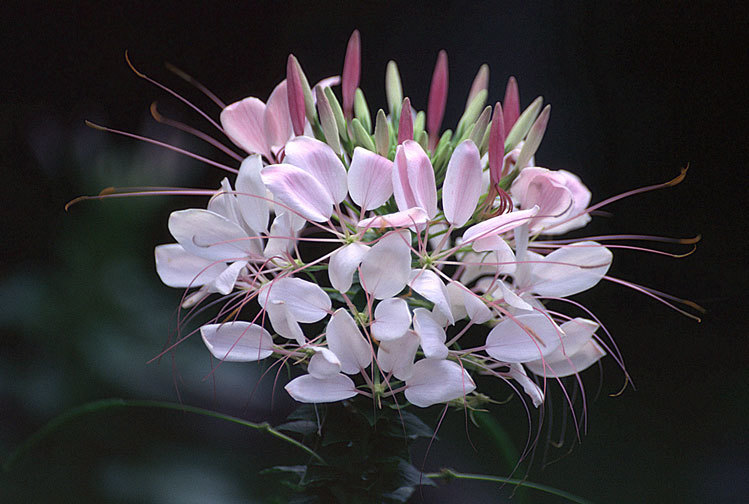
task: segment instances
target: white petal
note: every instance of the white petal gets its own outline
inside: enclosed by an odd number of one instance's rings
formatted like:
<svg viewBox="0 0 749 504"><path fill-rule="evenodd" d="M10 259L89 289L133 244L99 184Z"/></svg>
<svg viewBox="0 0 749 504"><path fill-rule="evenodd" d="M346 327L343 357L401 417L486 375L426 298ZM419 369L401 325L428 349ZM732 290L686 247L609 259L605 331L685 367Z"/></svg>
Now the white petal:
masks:
<svg viewBox="0 0 749 504"><path fill-rule="evenodd" d="M611 264L613 256L609 250L596 242L584 241L562 247L552 252L545 257L544 262L533 267L534 280L531 290L540 296L559 297L566 297L586 290L596 285L607 272Z"/></svg>
<svg viewBox="0 0 749 504"><path fill-rule="evenodd" d="M564 323L561 327L565 332L561 345L553 352L541 359L527 363L528 368L537 375L556 377L570 376L586 369L606 354L597 342L593 339L593 335L599 326L594 322L580 317Z"/></svg>
<svg viewBox="0 0 749 504"><path fill-rule="evenodd" d="M294 339L301 346L306 343L306 339L302 330L298 322L290 315L285 303L282 301L270 301L260 306L263 306L274 330L279 335L289 339Z"/></svg>
<svg viewBox="0 0 749 504"><path fill-rule="evenodd" d="M364 339L355 322L347 310L339 308L331 317L326 330L326 336L329 348L334 352L340 361L342 372L349 374L356 374L370 365L372 357L372 350L368 342Z"/></svg>
<svg viewBox="0 0 749 504"><path fill-rule="evenodd" d="M382 156L360 147L356 147L354 153L348 173L348 187L352 200L364 210L371 210L379 207L385 203L393 193L392 178L393 162Z"/></svg>
<svg viewBox="0 0 749 504"><path fill-rule="evenodd" d="M375 319L371 326L372 336L379 341L387 341L397 339L404 335L409 328L411 323L411 314L408 307L408 303L404 299L398 298L390 298L379 302L375 309L374 316Z"/></svg>
<svg viewBox="0 0 749 504"><path fill-rule="evenodd" d="M409 331L398 339L386 341L381 341L379 347L377 355L377 362L380 368L384 372L392 372L397 379L406 380L411 377L414 359L420 343L419 337L414 331Z"/></svg>
<svg viewBox="0 0 749 504"><path fill-rule="evenodd" d="M341 369L341 364L336 354L327 348L319 347L315 347L313 351L317 352L311 358L307 368L309 374L319 379L324 379L330 376L340 373Z"/></svg>
<svg viewBox="0 0 749 504"><path fill-rule="evenodd" d="M289 164L279 164L265 167L261 173L263 182L280 202L306 219L315 222L326 222L332 214L333 202L328 192L314 177L304 170Z"/></svg>
<svg viewBox="0 0 749 504"><path fill-rule="evenodd" d="M468 373L458 364L452 361L442 360L422 359L414 364L411 377L406 383L405 397L408 401L418 407L427 407L434 404L447 402L467 395L475 389L475 384Z"/></svg>
<svg viewBox="0 0 749 504"><path fill-rule="evenodd" d="M499 284L499 289L503 298L504 302L513 307L521 310L532 311L533 307L519 296L504 282L500 281ZM495 293L496 296L496 290Z"/></svg>
<svg viewBox="0 0 749 504"><path fill-rule="evenodd" d="M599 324L591 320L578 317L562 324L561 327L565 334L562 345L548 357L556 361L555 355L563 356L563 351L567 354L574 354L584 346L587 342L591 340L594 334L599 329Z"/></svg>
<svg viewBox="0 0 749 504"><path fill-rule="evenodd" d="M205 286L209 292L216 292L225 295L231 293L238 277L243 268L247 265L247 261L236 261L228 267L212 281Z"/></svg>
<svg viewBox="0 0 749 504"><path fill-rule="evenodd" d="M331 308L331 300L325 291L316 284L299 278L284 277L272 281L264 286L258 296L258 301L262 307L268 302L280 301L284 303L290 315L299 322L306 323L311 323L319 321L327 315Z"/></svg>
<svg viewBox="0 0 749 504"><path fill-rule="evenodd" d="M510 365L510 377L516 380L522 387L527 395L531 397L534 406L538 407L543 403L544 397L543 390L533 381L528 377L522 365L514 363Z"/></svg>
<svg viewBox="0 0 749 504"><path fill-rule="evenodd" d="M214 212L241 226L242 222L240 215L235 193L227 177L221 180L221 186L217 192L210 200L207 206L207 210Z"/></svg>
<svg viewBox="0 0 749 504"><path fill-rule="evenodd" d="M246 232L237 224L216 213L201 209L189 209L172 212L169 218L168 226L172 235L187 252L206 259L229 262L255 255L258 243L251 243L257 241L257 237L248 237Z"/></svg>
<svg viewBox="0 0 749 504"><path fill-rule="evenodd" d="M362 243L353 242L336 250L331 256L329 262L328 273L331 284L334 288L341 292L347 292L351 287L353 276L360 264L364 255L370 248Z"/></svg>
<svg viewBox="0 0 749 504"><path fill-rule="evenodd" d="M354 382L348 377L342 374L337 374L324 379L320 379L308 374L297 377L286 385L285 389L293 399L299 402L306 403L321 403L334 402L347 399L354 397L357 393Z"/></svg>
<svg viewBox="0 0 749 504"><path fill-rule="evenodd" d="M409 246L410 240L410 233L406 230L394 232L387 235L374 245L362 258L361 271L361 283L364 288L377 299L383 299L392 297L400 292L407 283L411 268L411 254Z"/></svg>
<svg viewBox="0 0 749 504"><path fill-rule="evenodd" d="M591 340L574 354L565 360L559 360L552 363L547 363L550 375L560 377L570 376L578 373L586 369L606 355L606 353L603 349L596 341Z"/></svg>
<svg viewBox="0 0 749 504"><path fill-rule="evenodd" d="M413 269L410 274L409 285L413 290L434 304L436 309L440 311L448 320L450 324L454 324L454 318L450 309L450 305L446 288L443 282L433 271L427 269L423 270Z"/></svg>
<svg viewBox="0 0 749 504"><path fill-rule="evenodd" d="M481 297L474 293L463 287L463 296L465 308L469 319L475 324L482 324L488 321L492 318L492 312Z"/></svg>
<svg viewBox="0 0 749 504"><path fill-rule="evenodd" d="M167 244L155 247L155 260L157 272L163 283L171 287L198 287L210 282L226 269L226 263L205 259L189 253L179 244Z"/></svg>
<svg viewBox="0 0 749 504"><path fill-rule="evenodd" d="M501 362L514 363L527 362L538 359L554 351L559 346L563 332L559 327L542 314L533 313L516 315L514 319L506 318L491 330L486 340L486 352L492 357Z"/></svg>
<svg viewBox="0 0 749 504"><path fill-rule="evenodd" d="M330 146L316 139L304 136L299 136L286 143L284 163L290 164L299 167L308 173L324 187L334 202L339 203L346 197L348 191L346 170L341 161Z"/></svg>
<svg viewBox="0 0 749 504"><path fill-rule="evenodd" d="M291 221L294 215L288 211L275 216L271 226L266 246L263 252L264 257L286 260L286 254L292 250L295 242L296 232L291 225Z"/></svg>
<svg viewBox="0 0 749 504"><path fill-rule="evenodd" d="M501 238L495 242L495 250L479 253L471 251L465 252L459 255L459 259L465 268L460 277L460 281L465 284L469 284L478 277L486 275L513 274L516 269L516 263L515 256L512 250L504 240Z"/></svg>
<svg viewBox="0 0 749 504"><path fill-rule="evenodd" d="M260 360L269 357L273 352L273 342L269 333L262 327L258 325L240 321L235 321L222 324L213 324L205 325L200 328L202 338L212 355L221 360L231 362L248 362Z"/></svg>
<svg viewBox="0 0 749 504"><path fill-rule="evenodd" d="M445 346L446 336L445 330L433 316L431 312L423 308L415 308L413 319L414 330L419 337L421 346L427 359L445 359L448 354L448 348Z"/></svg>
<svg viewBox="0 0 749 504"><path fill-rule="evenodd" d="M451 281L446 285L446 289L448 296L448 300L450 304L451 312L455 320L461 320L467 317L467 313L464 302L462 288L457 282ZM445 317L445 324L447 321Z"/></svg>
<svg viewBox="0 0 749 504"><path fill-rule="evenodd" d="M236 197L241 215L249 227L256 233L267 232L270 204L267 199L267 190L262 180L261 173L263 165L259 155L254 155L243 159L236 181Z"/></svg>
<svg viewBox="0 0 749 504"><path fill-rule="evenodd" d="M443 186L442 199L445 216L448 221L456 227L461 227L469 220L475 209L480 196L485 188L482 183L482 173L479 150L471 140L465 140L458 145L449 160Z"/></svg>

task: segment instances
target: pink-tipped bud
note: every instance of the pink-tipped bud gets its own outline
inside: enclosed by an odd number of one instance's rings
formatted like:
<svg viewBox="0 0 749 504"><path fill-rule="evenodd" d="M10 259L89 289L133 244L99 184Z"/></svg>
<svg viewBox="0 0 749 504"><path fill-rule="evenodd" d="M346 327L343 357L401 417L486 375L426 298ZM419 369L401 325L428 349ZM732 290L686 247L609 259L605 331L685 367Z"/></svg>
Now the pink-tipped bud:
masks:
<svg viewBox="0 0 749 504"><path fill-rule="evenodd" d="M505 137L505 127L502 105L498 102L496 102L494 109L490 132L488 152L491 187L493 187L500 182L503 161Z"/></svg>
<svg viewBox="0 0 749 504"><path fill-rule="evenodd" d="M438 55L431 81L427 111L427 130L431 138L437 138L444 114L446 105L448 89L448 66L447 55L445 51L441 50Z"/></svg>
<svg viewBox="0 0 749 504"><path fill-rule="evenodd" d="M301 68L296 58L290 53L287 62L287 93L289 109L294 134L298 136L304 134L305 116L305 102L301 76L300 74Z"/></svg>
<svg viewBox="0 0 749 504"><path fill-rule="evenodd" d="M350 119L352 115L355 91L359 85L361 65L361 52L360 35L358 30L354 30L348 42L347 48L345 56L342 77L342 86L343 108L346 119Z"/></svg>
<svg viewBox="0 0 749 504"><path fill-rule="evenodd" d="M508 81L506 88L503 104L504 116L504 124L506 131L510 130L517 120L520 114L520 106L518 85L516 79L511 76Z"/></svg>
<svg viewBox="0 0 749 504"><path fill-rule="evenodd" d="M401 109L398 132L398 136L397 143L400 144L407 140L413 140L413 120L410 100L407 96L403 101Z"/></svg>
<svg viewBox="0 0 749 504"><path fill-rule="evenodd" d="M471 87L469 93L466 103L466 109L481 90L488 90L489 78L489 66L486 64L482 64L477 73L474 79Z"/></svg>

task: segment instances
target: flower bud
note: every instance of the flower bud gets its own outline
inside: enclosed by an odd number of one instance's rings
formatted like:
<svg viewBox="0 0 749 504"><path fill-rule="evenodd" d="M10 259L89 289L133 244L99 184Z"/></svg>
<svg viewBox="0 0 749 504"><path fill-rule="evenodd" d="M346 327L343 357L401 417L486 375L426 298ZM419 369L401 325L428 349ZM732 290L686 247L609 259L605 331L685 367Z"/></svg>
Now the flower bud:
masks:
<svg viewBox="0 0 749 504"><path fill-rule="evenodd" d="M401 104L403 100L403 94L401 80L398 69L397 64L392 60L387 63L385 80L386 88L386 96L391 117L394 121L399 118Z"/></svg>

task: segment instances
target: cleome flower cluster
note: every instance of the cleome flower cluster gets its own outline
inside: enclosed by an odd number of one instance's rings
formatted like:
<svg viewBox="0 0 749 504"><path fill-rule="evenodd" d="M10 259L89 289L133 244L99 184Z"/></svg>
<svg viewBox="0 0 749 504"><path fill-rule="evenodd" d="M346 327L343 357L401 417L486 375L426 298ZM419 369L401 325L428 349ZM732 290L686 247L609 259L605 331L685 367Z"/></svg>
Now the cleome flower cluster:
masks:
<svg viewBox="0 0 749 504"><path fill-rule="evenodd" d="M548 123L550 108L539 97L521 112L517 82L511 77L502 103L488 104L488 68L484 64L475 78L462 116L454 130L440 131L447 98L448 70L446 53L440 52L433 74L426 112L416 110L403 92L396 63L389 62L386 73L387 108L372 114L360 86L360 35L355 31L348 44L342 75L310 86L296 58L289 56L286 79L276 86L266 103L254 96L223 107L219 125L230 141L246 153L233 179L225 178L205 207L173 211L167 225L176 242L155 247L156 271L166 285L187 290L181 306L194 310L218 294L224 303L219 315L199 330L210 353L222 362L246 362L271 359L300 371L284 388L295 400L306 403L338 402L359 395L422 407L475 397L477 375L499 377L539 406L544 402L547 380L579 374L608 353L597 322L547 308L548 300L559 301L594 287L604 278L612 261L612 251L596 241L553 239L589 223L591 193L574 173L538 166L534 158Z"/></svg>

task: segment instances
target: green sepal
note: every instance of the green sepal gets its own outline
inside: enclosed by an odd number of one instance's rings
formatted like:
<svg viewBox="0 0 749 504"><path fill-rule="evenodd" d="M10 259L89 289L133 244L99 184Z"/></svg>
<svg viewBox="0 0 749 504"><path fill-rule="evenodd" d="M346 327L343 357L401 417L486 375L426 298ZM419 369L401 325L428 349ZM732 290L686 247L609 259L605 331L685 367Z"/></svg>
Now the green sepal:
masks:
<svg viewBox="0 0 749 504"><path fill-rule="evenodd" d="M376 148L371 136L366 130L358 118L354 118L351 123L352 130L355 141L356 144L365 148L373 152L376 152Z"/></svg>
<svg viewBox="0 0 749 504"><path fill-rule="evenodd" d="M340 137L347 143L349 140L345 118L340 103L330 87L326 87L324 90L325 96L327 97L333 113Z"/></svg>
<svg viewBox="0 0 749 504"><path fill-rule="evenodd" d="M488 95L488 91L484 89L479 92L466 109L458 123L455 136L460 139L468 128L475 123L484 107Z"/></svg>
<svg viewBox="0 0 749 504"><path fill-rule="evenodd" d="M518 118L506 138L505 143L505 153L507 153L515 147L527 134L540 112L543 101L543 98L539 96L528 106Z"/></svg>
<svg viewBox="0 0 749 504"><path fill-rule="evenodd" d="M371 133L372 129L372 123L369 109L365 98L363 92L360 88L357 88L355 92L354 101L354 114L361 122L367 133Z"/></svg>
<svg viewBox="0 0 749 504"><path fill-rule="evenodd" d="M400 110L403 99L403 93L400 75L399 73L397 64L392 60L387 63L385 79L386 96L391 118L393 121L397 122L400 115Z"/></svg>

